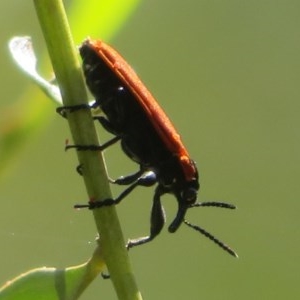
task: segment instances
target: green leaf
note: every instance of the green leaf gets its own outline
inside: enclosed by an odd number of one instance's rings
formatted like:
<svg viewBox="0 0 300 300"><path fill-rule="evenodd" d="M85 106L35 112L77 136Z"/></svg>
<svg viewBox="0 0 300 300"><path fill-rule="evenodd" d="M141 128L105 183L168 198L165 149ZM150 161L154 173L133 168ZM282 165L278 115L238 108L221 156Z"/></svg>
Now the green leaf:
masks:
<svg viewBox="0 0 300 300"><path fill-rule="evenodd" d="M60 92L58 86L53 84L49 82L39 75L36 69L36 64L37 60L34 51L30 37L15 37L10 40L9 44L9 48L12 55L14 59L17 64L33 82L39 86L49 98L58 104L62 105L62 100Z"/></svg>
<svg viewBox="0 0 300 300"><path fill-rule="evenodd" d="M102 259L99 248L97 248L91 260L88 262L81 265L63 269L49 268L45 267L31 270L6 283L0 290L0 299L3 300L49 300L61 299L68 300L78 299L85 288L103 269L105 265Z"/></svg>

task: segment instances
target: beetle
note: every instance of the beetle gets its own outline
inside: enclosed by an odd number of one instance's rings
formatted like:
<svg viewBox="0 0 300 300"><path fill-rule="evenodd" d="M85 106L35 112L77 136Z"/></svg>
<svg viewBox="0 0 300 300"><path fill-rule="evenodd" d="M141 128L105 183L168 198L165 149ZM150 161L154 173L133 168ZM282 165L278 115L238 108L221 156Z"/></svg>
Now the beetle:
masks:
<svg viewBox="0 0 300 300"><path fill-rule="evenodd" d="M118 204L133 190L138 186L150 186L157 184L155 190L152 204L150 234L145 237L129 241L127 247L129 248L152 241L161 231L165 222L165 213L161 201L161 196L167 193L174 194L178 205L176 216L168 227L170 233L175 233L182 223L203 234L233 256L238 256L231 248L200 227L192 224L184 219L188 208L209 206L235 209L234 205L221 202L196 202L198 191L200 187L198 172L195 162L191 159L178 133L165 113L131 67L116 50L102 41L88 39L83 42L79 50L83 63L83 70L88 88L95 98L94 107L99 107L105 116L96 117L104 129L114 135L112 139L101 146L94 146L68 145L67 148L75 148L80 151L85 150L97 150L102 151L120 140L122 150L128 157L139 165L139 169L136 173L121 177L111 182L116 184L129 186L116 199L106 199L102 201L91 201L87 204L74 206L78 208L86 207L93 209L105 206ZM61 110L73 111L77 109L86 108L86 104L72 107L62 107Z"/></svg>

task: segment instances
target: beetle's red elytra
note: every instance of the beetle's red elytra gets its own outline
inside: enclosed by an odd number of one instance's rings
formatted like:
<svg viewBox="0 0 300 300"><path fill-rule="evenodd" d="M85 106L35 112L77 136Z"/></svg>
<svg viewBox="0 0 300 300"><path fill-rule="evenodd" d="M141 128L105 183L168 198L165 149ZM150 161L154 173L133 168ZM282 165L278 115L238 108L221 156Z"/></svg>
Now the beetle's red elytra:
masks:
<svg viewBox="0 0 300 300"><path fill-rule="evenodd" d="M78 208L85 207L92 209L118 204L138 186L148 187L156 184L153 200L151 215L151 228L148 236L129 241L127 245L128 248L152 241L161 231L165 222L165 215L161 200L161 196L167 193L173 194L178 204L177 214L169 226L169 232L173 233L184 223L207 237L233 256L238 256L232 249L198 226L192 224L185 220L186 211L190 208L204 206L209 206L234 209L234 205L221 202L196 202L198 191L200 187L196 165L189 155L179 135L168 117L131 67L117 51L102 41L88 39L80 46L80 52L83 62L83 70L88 88L95 98L95 103L92 107L99 107L104 115L97 118L104 129L111 133L114 137L100 147L92 145L88 146L75 145L68 147L80 150L102 151L120 140L122 151L131 159L139 165L139 170L132 174L118 178L112 183L129 186L115 199L107 199L100 201L91 201L87 204L74 206ZM64 107L61 109L72 111L86 107L86 105L75 107Z"/></svg>
<svg viewBox="0 0 300 300"><path fill-rule="evenodd" d="M172 153L178 157L181 162L184 173L187 180L191 180L196 177L196 170L194 164L189 160L189 155L172 123L163 110L152 95L139 78L132 68L122 57L116 50L99 40L87 40L85 43L94 50L120 79L130 90L139 102L148 116L150 121L157 131L167 147Z"/></svg>

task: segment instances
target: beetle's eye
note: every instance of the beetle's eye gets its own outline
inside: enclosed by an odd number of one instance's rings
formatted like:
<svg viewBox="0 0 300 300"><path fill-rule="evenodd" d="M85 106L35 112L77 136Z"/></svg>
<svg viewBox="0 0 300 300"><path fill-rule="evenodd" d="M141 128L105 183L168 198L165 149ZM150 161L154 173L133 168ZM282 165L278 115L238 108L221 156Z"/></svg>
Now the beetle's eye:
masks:
<svg viewBox="0 0 300 300"><path fill-rule="evenodd" d="M194 203L196 201L197 197L197 190L193 188L189 188L185 190L184 190L182 194L182 198L185 199L183 200L189 203Z"/></svg>

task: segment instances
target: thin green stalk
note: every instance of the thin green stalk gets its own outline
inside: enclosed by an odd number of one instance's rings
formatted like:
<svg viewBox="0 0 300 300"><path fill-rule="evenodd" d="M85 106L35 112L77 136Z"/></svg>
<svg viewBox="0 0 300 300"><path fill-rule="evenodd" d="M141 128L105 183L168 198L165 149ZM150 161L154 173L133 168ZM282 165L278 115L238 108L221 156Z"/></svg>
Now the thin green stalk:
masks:
<svg viewBox="0 0 300 300"><path fill-rule="evenodd" d="M53 67L63 98L63 104L67 106L87 103L87 97L80 66L69 28L62 1L60 0L34 0L35 7L46 42ZM120 225L114 207L106 207L93 210L94 217L98 232L101 238L100 240L103 257L107 266L117 293L119 299L129 300L142 299L134 278L129 261ZM111 198L109 186L101 153L94 151L82 151L78 153L79 162L83 167L83 176L89 198L98 200L107 198ZM89 110L79 110L68 115L68 121L73 139L75 144L86 145L95 145L99 144L92 117Z"/></svg>

